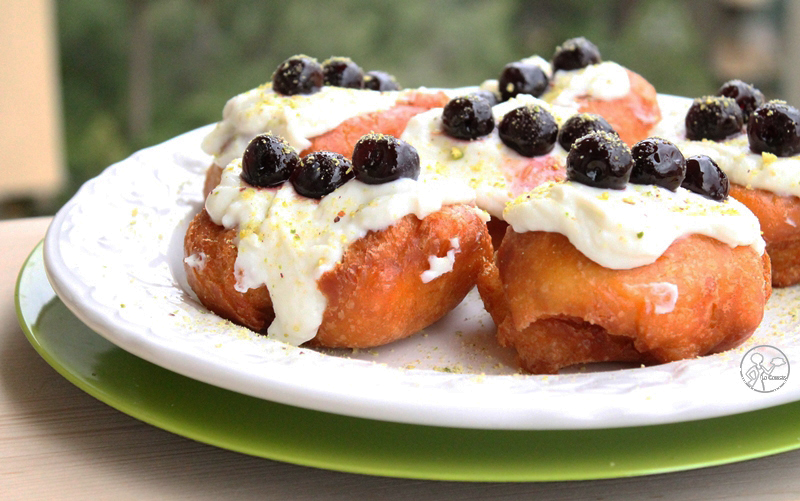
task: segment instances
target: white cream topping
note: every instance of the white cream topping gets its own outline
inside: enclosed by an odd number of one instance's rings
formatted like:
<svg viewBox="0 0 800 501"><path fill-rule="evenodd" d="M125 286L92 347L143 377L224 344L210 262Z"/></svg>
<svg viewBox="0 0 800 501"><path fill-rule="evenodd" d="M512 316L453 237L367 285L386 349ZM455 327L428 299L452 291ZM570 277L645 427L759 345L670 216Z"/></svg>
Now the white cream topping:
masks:
<svg viewBox="0 0 800 501"><path fill-rule="evenodd" d="M395 91L381 92L326 86L316 93L305 95L284 96L273 91L270 83L230 98L223 110L223 119L202 143L202 149L207 153L215 156L215 163L224 166L234 159L241 156L250 140L258 134L269 132L285 138L290 145L300 152L311 145L309 139L330 131L346 120L363 113L386 110L394 106L401 97L407 95L406 91Z"/></svg>
<svg viewBox="0 0 800 501"><path fill-rule="evenodd" d="M552 67L549 61L546 60L540 56L534 55L523 59L522 58L521 62L527 64L537 66L542 69L545 74L548 78L552 78Z"/></svg>
<svg viewBox="0 0 800 501"><path fill-rule="evenodd" d="M697 155L708 155L726 173L730 181L748 188L756 188L771 192L781 196L800 196L800 156L788 157L779 157L769 153L753 153L749 148L748 138L744 133L721 142L706 140L681 142L678 146L686 157Z"/></svg>
<svg viewBox="0 0 800 501"><path fill-rule="evenodd" d="M500 95L499 90L499 83L497 79L488 79L481 83L478 89L481 90L486 90L491 92L498 96Z"/></svg>
<svg viewBox="0 0 800 501"><path fill-rule="evenodd" d="M199 270L203 270L205 266L206 262L206 254L202 252L198 253L195 253L185 258L184 261L191 268Z"/></svg>
<svg viewBox="0 0 800 501"><path fill-rule="evenodd" d="M658 94L657 99L658 104L661 111L661 119L658 123L654 125L650 132L652 136L666 139L675 143L685 140L685 117L688 110L692 103L691 99L677 96Z"/></svg>
<svg viewBox="0 0 800 501"><path fill-rule="evenodd" d="M601 189L571 182L548 182L514 200L505 210L504 219L519 233L531 231L555 232L565 235L578 250L594 262L611 269L629 269L653 263L679 238L693 234L707 235L732 247L749 246L762 255L765 250L758 219L742 204L730 197L723 202L717 202L680 188L675 192L657 186L629 184L624 190Z"/></svg>
<svg viewBox="0 0 800 501"><path fill-rule="evenodd" d="M318 201L297 195L290 183L284 183L280 188L257 189L240 182L241 160L235 160L224 169L220 184L207 199L206 208L212 220L226 228L239 228L236 242L238 250L235 268L237 290L244 291L266 285L271 297L276 316L268 331L269 337L297 345L312 339L317 332L328 301L316 285L319 278L340 263L348 246L371 231L384 230L406 215L413 214L421 219L449 204L474 203L474 191L458 181L431 177L420 181L403 178L386 184L370 185L352 180ZM479 211L485 220L489 217Z"/></svg>
<svg viewBox="0 0 800 501"><path fill-rule="evenodd" d="M505 145L500 139L497 127L506 113L525 105L541 106L552 113L559 126L576 112L572 109L550 105L530 95L519 95L492 108L496 126L489 135L469 141L452 138L442 131L442 108L433 109L416 116L409 121L402 138L416 148L419 153L423 177L431 175L463 180L476 190L477 206L500 218L507 202L530 187L525 187L524 180L525 169L536 160L524 157ZM557 143L550 154L558 165L564 166L567 153Z"/></svg>
<svg viewBox="0 0 800 501"><path fill-rule="evenodd" d="M366 113L383 111L391 108L417 92L426 93L444 92L450 98L475 91L478 87L466 87L451 89L430 89L422 88L383 92L328 86L323 86L320 91L307 95L284 96L273 91L270 83L233 97L227 102L223 110L223 118L201 144L203 151L215 157L215 164L222 166L241 156L252 138L259 134L268 132L282 137L299 152L309 147L313 138L329 132L348 119Z"/></svg>
<svg viewBox="0 0 800 501"><path fill-rule="evenodd" d="M653 131L654 135L659 135L674 142L685 156L705 155L711 158L726 174L731 182L749 188L755 188L771 192L781 196L800 196L800 155L791 157L778 157L769 153L754 153L750 150L747 136L744 132L723 141L702 140L698 141L686 139L685 116L692 103L691 99L668 96L660 97L659 102L662 110L663 118Z"/></svg>
<svg viewBox="0 0 800 501"><path fill-rule="evenodd" d="M444 257L440 257L433 255L428 258L429 264L429 269L425 271L421 274L421 281L424 283L428 283L441 276L452 271L454 266L456 254L460 252L460 246L458 237L453 237L450 241L451 248L449 249Z"/></svg>
<svg viewBox="0 0 800 501"><path fill-rule="evenodd" d="M557 105L574 107L577 98L588 97L601 100L612 100L627 96L631 90L629 75L625 68L614 62L603 62L576 70L566 71L561 70L556 72L551 80L552 88L542 97L546 101Z"/></svg>

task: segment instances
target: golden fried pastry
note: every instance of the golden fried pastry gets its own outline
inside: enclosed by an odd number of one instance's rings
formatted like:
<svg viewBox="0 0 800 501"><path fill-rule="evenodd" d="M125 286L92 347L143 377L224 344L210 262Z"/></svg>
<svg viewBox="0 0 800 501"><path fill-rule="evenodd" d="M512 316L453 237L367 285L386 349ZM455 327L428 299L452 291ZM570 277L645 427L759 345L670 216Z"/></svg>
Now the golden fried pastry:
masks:
<svg viewBox="0 0 800 501"><path fill-rule="evenodd" d="M578 104L580 112L597 114L604 117L619 135L624 142L631 145L649 136L651 130L661 117L660 110L655 89L648 81L633 71L626 70L629 78L631 89L629 94L621 98L608 100L580 97L576 100Z"/></svg>
<svg viewBox="0 0 800 501"><path fill-rule="evenodd" d="M381 345L409 336L439 319L461 302L474 285L478 274L491 258L492 248L484 222L474 209L465 205L450 205L420 220L413 215L406 216L385 230L369 233L347 249L341 262L319 279L318 284L327 301L322 323L310 344L331 347L368 347ZM264 331L275 316L266 286L241 292L236 287L235 265L237 250L234 240L238 231L215 225L205 210L192 221L185 238L185 255L203 255L203 265L186 264L188 282L202 303L216 314L257 331ZM458 252L453 254L452 270L425 283L420 277L430 266L429 258L433 256L444 257L452 248L452 238L458 238Z"/></svg>
<svg viewBox="0 0 800 501"><path fill-rule="evenodd" d="M566 366L591 362L618 361L645 363L660 363L714 353L735 347L749 337L761 321L765 303L771 293L769 257L745 246L731 247L710 237L693 235L677 240L652 264L624 270L608 269L592 261L575 248L564 235L548 232L517 233L510 228L497 254L496 268L485 272L479 283L481 294L498 327L498 341L517 350L522 368L534 373L553 373Z"/></svg>
<svg viewBox="0 0 800 501"><path fill-rule="evenodd" d="M257 331L264 329L274 318L270 296L265 286L241 292L236 290L236 277L234 266L237 255L236 238L237 232L236 228L227 229L214 223L204 208L191 222L184 239L184 248L185 256L197 256L196 260L188 259L184 261L188 284L198 297L203 305L216 314L224 318Z"/></svg>
<svg viewBox="0 0 800 501"><path fill-rule="evenodd" d="M475 285L478 274L492 259L492 247L484 222L472 208L463 205L446 207L420 221L414 216L407 216L387 230L370 234L349 247L342 263L320 279L319 286L328 299L328 304L321 327L312 344L333 347L360 347L377 346L406 337L433 323L457 306ZM452 271L425 284L419 278L429 267L429 256L445 256L450 248L452 238L458 238L460 252L455 254Z"/></svg>
<svg viewBox="0 0 800 501"><path fill-rule="evenodd" d="M537 373L552 373L573 364L611 361L660 363L694 357L728 349L744 341L759 325L770 290L770 268L757 218L742 204L728 196L729 184L725 175L709 157L684 158L675 145L662 139L645 139L630 150L616 135L596 130L574 141L566 162L567 182L547 182L511 201L502 214L509 225L496 256L495 265L480 274L479 291L496 324L499 344L516 348L523 369Z"/></svg>
<svg viewBox="0 0 800 501"><path fill-rule="evenodd" d="M748 150L746 134L742 133L723 141L686 141L681 146L682 151L691 154L706 154L715 160L731 179L730 188L731 196L746 206L757 216L772 264L772 286L785 287L800 283L800 199L792 192L796 190L794 170L799 166L798 157L775 160L768 155L755 154Z"/></svg>
<svg viewBox="0 0 800 501"><path fill-rule="evenodd" d="M800 192L800 111L784 102L778 101L764 102L764 95L751 85L735 80L723 84L717 96L706 96L691 101L679 98L662 98L666 118L659 126L659 134L674 139L685 156L707 155L725 172L731 183L731 195L749 208L759 219L772 264L772 282L774 287L790 286L800 282L800 207L798 200Z"/></svg>
<svg viewBox="0 0 800 501"><path fill-rule="evenodd" d="M185 237L185 263L190 285L202 303L221 316L296 346L304 343L332 347L365 347L381 345L412 334L441 318L462 301L492 257L492 244L485 223L488 216L474 206L474 192L465 184L439 178L419 179L419 156L411 145L391 136L370 133L357 141L352 161L332 151L314 152L302 158L284 140L268 133L253 138L241 159L232 161L223 172L219 183L206 199L205 210L193 220Z"/></svg>
<svg viewBox="0 0 800 501"><path fill-rule="evenodd" d="M651 129L661 120L661 112L655 89L646 79L634 72L616 63L602 60L598 48L583 37L568 40L556 49L553 59L552 68L553 74L548 91L544 94L543 99L553 104L575 108L578 112L601 115L609 123L624 142L631 145L649 136Z"/></svg>
<svg viewBox="0 0 800 501"><path fill-rule="evenodd" d="M736 184L731 184L731 195L745 205L758 217L766 245L766 249L772 262L772 286L777 287L784 287L800 283L800 223L800 199L795 196L781 196L769 191L757 189L749 189Z"/></svg>
<svg viewBox="0 0 800 501"><path fill-rule="evenodd" d="M662 118L655 88L640 75L616 63L603 60L598 47L583 37L568 39L557 47L549 63L537 55L506 65L497 83L497 90L504 101L521 93L527 93L540 97L551 105L570 108L575 112L601 115L629 146L649 136L651 128Z"/></svg>
<svg viewBox="0 0 800 501"><path fill-rule="evenodd" d="M222 176L223 168L215 163L212 163L207 170L204 181L203 190L203 196L207 197L211 192L219 183Z"/></svg>
<svg viewBox="0 0 800 501"><path fill-rule="evenodd" d="M207 171L203 191L205 197L219 184L224 164L233 157L241 156L245 145L238 136L247 136L247 140L252 138L253 123L264 113L270 112L281 115L272 105L291 108L300 106L298 113L287 120L292 123L268 122L270 128L262 131L289 136L295 131L291 128L309 129L308 137L295 138L290 143L304 155L316 151L330 151L347 156L351 156L355 143L370 131L399 137L412 117L432 108L444 106L449 98L444 92L415 90L399 92L377 93L373 91L327 87L318 95L279 96L268 88L255 89L232 99L233 106L237 104L243 109L237 114L222 121L218 131L213 132L205 150L216 158ZM299 122L316 124L325 106L336 106L328 131L319 134L316 125L309 127L294 125ZM258 100L247 99L238 104L241 98L255 92L261 93ZM313 107L314 100L319 100L322 110ZM359 101L363 101L359 106L354 105ZM245 122L239 126L237 120Z"/></svg>

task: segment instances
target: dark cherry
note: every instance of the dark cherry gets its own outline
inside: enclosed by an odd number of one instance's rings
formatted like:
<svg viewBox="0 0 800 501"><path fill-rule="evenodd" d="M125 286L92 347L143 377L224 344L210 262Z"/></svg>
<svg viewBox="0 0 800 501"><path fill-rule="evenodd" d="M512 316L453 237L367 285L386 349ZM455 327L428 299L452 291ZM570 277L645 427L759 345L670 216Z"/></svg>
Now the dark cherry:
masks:
<svg viewBox="0 0 800 501"><path fill-rule="evenodd" d="M360 89L364 87L364 74L362 69L349 58L341 57L333 57L323 62L324 84L331 86Z"/></svg>
<svg viewBox="0 0 800 501"><path fill-rule="evenodd" d="M270 187L277 186L285 182L300 164L300 158L296 151L282 138L268 134L262 134L253 138L245 150L242 159L242 171L241 178L250 185L258 187Z"/></svg>
<svg viewBox="0 0 800 501"><path fill-rule="evenodd" d="M293 172L290 180L296 192L301 195L310 198L319 199L330 193L354 177L354 170L350 161L342 155L327 151L318 151L306 155L301 161L300 167Z"/></svg>
<svg viewBox="0 0 800 501"><path fill-rule="evenodd" d="M484 98L488 103L489 101L490 106L494 106L500 102L498 96L495 92L488 90L478 90L470 94L475 95Z"/></svg>
<svg viewBox="0 0 800 501"><path fill-rule="evenodd" d="M635 144L631 149L631 154L634 162L629 182L636 184L651 184L658 185L673 191L680 187L686 175L686 160L678 148L672 142L659 138L647 138Z"/></svg>
<svg viewBox="0 0 800 501"><path fill-rule="evenodd" d="M585 135L592 132L603 131L611 133L616 133L610 124L600 115L588 113L580 113L572 116L563 124L559 131L558 138L559 143L565 151L569 151L576 140Z"/></svg>
<svg viewBox="0 0 800 501"><path fill-rule="evenodd" d="M615 134L602 132L593 132L578 139L573 145L567 157L567 179L593 187L615 189L624 189L628 181L633 164L630 148Z"/></svg>
<svg viewBox="0 0 800 501"><path fill-rule="evenodd" d="M788 157L800 154L800 110L782 101L771 101L755 110L747 126L747 133L751 151L758 153L767 152L782 157Z"/></svg>
<svg viewBox="0 0 800 501"><path fill-rule="evenodd" d="M552 114L539 105L527 105L512 110L505 115L498 126L499 136L504 144L521 155L531 157L547 154L553 149L558 135L558 126Z"/></svg>
<svg viewBox="0 0 800 501"><path fill-rule="evenodd" d="M686 158L686 175L684 180L681 185L686 189L699 194L716 201L722 201L728 196L729 190L729 182L727 176L712 159L704 155L699 155Z"/></svg>
<svg viewBox="0 0 800 501"><path fill-rule="evenodd" d="M353 153L353 163L356 179L367 184L383 184L403 177L417 179L420 172L420 161L419 156L415 148L406 142L392 136L382 134L372 133L362 137L356 144Z"/></svg>
<svg viewBox="0 0 800 501"><path fill-rule="evenodd" d="M556 48L552 60L552 68L553 72L560 70L574 70L583 68L592 64L596 64L602 61L599 49L591 42L583 37L568 39L561 45Z"/></svg>
<svg viewBox="0 0 800 501"><path fill-rule="evenodd" d="M457 139L470 140L490 134L494 128L495 124L490 103L480 95L472 94L451 99L445 106L442 113L442 129L448 135Z"/></svg>
<svg viewBox="0 0 800 501"><path fill-rule="evenodd" d="M284 95L311 94L320 90L324 82L324 78L322 66L314 59L310 57L302 55L298 55L285 60L276 70L272 77L273 89L277 92Z"/></svg>
<svg viewBox="0 0 800 501"><path fill-rule="evenodd" d="M742 111L734 99L721 96L706 96L694 100L685 118L686 137L691 140L700 140L704 139L715 140L722 140L741 131L743 124L743 118Z"/></svg>
<svg viewBox="0 0 800 501"><path fill-rule="evenodd" d="M371 71L366 73L363 80L364 82L364 88L371 90L382 91L389 91L400 90L401 86L397 82L394 76L382 71Z"/></svg>
<svg viewBox="0 0 800 501"><path fill-rule="evenodd" d="M735 100L742 111L744 123L748 121L753 112L765 102L765 98L762 92L752 85L737 79L731 80L723 84L718 91L717 95L731 98Z"/></svg>
<svg viewBox="0 0 800 501"><path fill-rule="evenodd" d="M506 65L500 75L498 84L501 100L505 101L519 94L528 94L538 97L542 95L548 86L549 79L542 68L534 64L518 61Z"/></svg>

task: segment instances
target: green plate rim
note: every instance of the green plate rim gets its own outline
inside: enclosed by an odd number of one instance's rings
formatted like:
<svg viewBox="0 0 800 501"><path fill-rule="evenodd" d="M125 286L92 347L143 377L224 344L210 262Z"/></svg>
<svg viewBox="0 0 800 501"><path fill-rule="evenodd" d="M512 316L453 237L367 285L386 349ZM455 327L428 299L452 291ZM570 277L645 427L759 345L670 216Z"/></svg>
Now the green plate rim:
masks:
<svg viewBox="0 0 800 501"><path fill-rule="evenodd" d="M800 448L800 401L753 412L698 421L627 428L583 430L481 430L405 424L355 418L298 408L247 396L190 379L129 354L88 329L56 299L38 312L38 317L52 305L84 332L76 334L90 341L107 344L129 367L138 369L140 378L157 380L181 388L180 395L167 395L152 387L132 401L125 387L115 389L119 375L104 382L70 367L70 361L54 351L37 325L39 319L27 319L23 313L21 287L25 274L35 271L34 258L43 251L41 241L25 260L15 283L15 304L19 323L30 344L51 367L81 390L121 412L153 426L202 443L258 457L300 465L352 473L416 479L458 481L560 481L617 478L680 471L747 460ZM218 410L224 402L224 412L202 405L212 401Z"/></svg>

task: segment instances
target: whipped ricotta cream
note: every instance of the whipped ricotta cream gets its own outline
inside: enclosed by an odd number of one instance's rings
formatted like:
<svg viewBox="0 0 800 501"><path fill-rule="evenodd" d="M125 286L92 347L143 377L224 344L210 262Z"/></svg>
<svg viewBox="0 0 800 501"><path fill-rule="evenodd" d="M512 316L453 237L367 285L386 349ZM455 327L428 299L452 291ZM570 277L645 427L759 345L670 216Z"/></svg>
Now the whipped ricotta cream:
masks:
<svg viewBox="0 0 800 501"><path fill-rule="evenodd" d="M362 114L387 110L417 92L443 92L451 98L474 91L478 87L466 87L451 89L430 89L422 88L379 92L375 91L328 86L313 94L286 96L273 91L271 82L229 99L223 110L223 119L202 142L203 151L213 156L215 164L224 166L241 156L252 138L259 134L268 132L282 137L300 153L311 145L311 139L334 129L346 120Z"/></svg>
<svg viewBox="0 0 800 501"><path fill-rule="evenodd" d="M601 100L610 100L622 98L628 95L631 90L629 75L625 68L614 62L601 62L581 69L568 71L559 70L555 73L551 81L551 89L547 91L543 97L545 101L559 106L576 107L576 99L588 97Z"/></svg>
<svg viewBox="0 0 800 501"><path fill-rule="evenodd" d="M421 281L424 283L428 283L443 275L452 271L455 263L455 255L460 252L460 245L458 236L450 239L450 248L444 257L439 257L434 255L428 257L429 265L429 269L425 271L421 274Z"/></svg>
<svg viewBox="0 0 800 501"><path fill-rule="evenodd" d="M215 163L224 166L234 159L241 156L250 140L258 134L269 132L281 136L299 152L312 145L309 139L330 131L346 120L363 113L386 110L394 106L409 91L393 91L381 92L326 86L314 94L287 96L274 92L270 83L232 97L223 108L223 119L203 141L202 150L215 157Z"/></svg>
<svg viewBox="0 0 800 501"><path fill-rule="evenodd" d="M207 257L205 253L201 252L199 253L195 253L185 258L184 261L187 265L194 269L199 270L203 270L205 267Z"/></svg>
<svg viewBox="0 0 800 501"><path fill-rule="evenodd" d="M624 190L600 189L573 182L548 182L517 198L505 209L504 217L517 233L533 231L555 232L565 235L578 250L594 262L611 269L629 269L653 263L679 238L693 234L705 235L731 246L749 246L762 255L765 247L757 218L742 204L730 197L722 202L716 202L679 187L676 193L658 186L629 184Z"/></svg>
<svg viewBox="0 0 800 501"><path fill-rule="evenodd" d="M692 103L692 99L684 97L661 94L657 94L657 100L661 113L661 118L659 122L654 125L650 132L652 136L659 137L676 143L686 140L685 131L685 118L689 108Z"/></svg>
<svg viewBox="0 0 800 501"><path fill-rule="evenodd" d="M474 189L478 206L496 217L501 217L506 203L516 196L532 187L525 184L526 169L548 157L563 170L567 154L557 142L552 152L545 156L530 158L524 157L505 145L500 138L497 127L488 135L469 141L452 138L442 131L442 108L435 108L416 116L410 120L401 138L416 148L419 154L422 172L421 177L440 176L463 181ZM492 108L495 124L499 125L506 113L525 105L540 106L551 112L560 126L575 113L573 109L550 105L530 95L521 94Z"/></svg>
<svg viewBox="0 0 800 501"><path fill-rule="evenodd" d="M781 196L800 196L800 155L791 157L778 157L770 153L755 153L750 150L747 134L741 133L722 141L702 140L698 141L686 139L685 116L692 103L692 99L669 96L659 96L659 104L662 110L663 118L653 131L653 135L658 135L674 142L685 156L705 155L711 158L726 174L731 182L750 189L754 188L771 192Z"/></svg>
<svg viewBox="0 0 800 501"><path fill-rule="evenodd" d="M732 138L721 142L707 140L697 141L685 141L678 144L683 154L688 157L695 155L706 155L713 159L726 174L731 182L745 187L749 189L755 188L771 192L781 196L800 196L800 156L788 157L778 157L770 153L753 153L750 149L746 134L740 134Z"/></svg>
<svg viewBox="0 0 800 501"><path fill-rule="evenodd" d="M542 69L545 74L550 78L552 77L552 67L550 62L538 55L535 55L522 59L521 62L527 64L537 66Z"/></svg>
<svg viewBox="0 0 800 501"><path fill-rule="evenodd" d="M486 90L491 92L495 94L495 96L500 96L499 89L499 81L496 79L488 79L481 83L478 88L480 90Z"/></svg>
<svg viewBox="0 0 800 501"><path fill-rule="evenodd" d="M368 185L353 179L319 201L299 196L288 182L277 188L254 188L241 181L241 159L236 159L225 168L219 186L213 190L206 201L206 209L214 222L227 228L238 228L236 242L238 253L234 268L237 290L243 292L266 284L277 316L268 329L268 336L297 346L313 338L321 323L328 302L316 284L319 278L340 263L348 246L369 232L385 229L406 215L413 214L421 219L449 204L474 203L474 190L457 181L433 178L418 181L405 178L379 185ZM487 220L486 214L475 209Z"/></svg>

